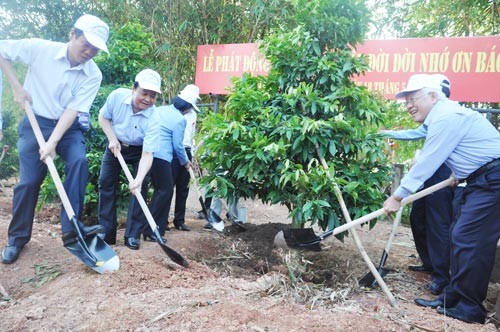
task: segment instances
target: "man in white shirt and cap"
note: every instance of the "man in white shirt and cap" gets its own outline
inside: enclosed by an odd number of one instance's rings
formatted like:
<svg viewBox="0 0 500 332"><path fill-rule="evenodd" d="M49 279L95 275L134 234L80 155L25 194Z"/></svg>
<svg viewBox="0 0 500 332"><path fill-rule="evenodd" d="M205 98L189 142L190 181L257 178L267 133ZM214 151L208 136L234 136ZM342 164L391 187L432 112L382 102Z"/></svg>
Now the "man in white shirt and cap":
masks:
<svg viewBox="0 0 500 332"><path fill-rule="evenodd" d="M137 74L132 89L120 88L111 92L99 113L99 122L107 138L108 145L103 156L99 179L99 222L104 229L100 236L109 244L116 244L117 213L116 208L116 188L122 168L116 157L120 152L126 163L132 166L135 175L140 167L150 167L147 161L152 161L153 155L158 149L158 138L160 126L159 120L155 115L155 104L157 95L161 93L161 77L155 70L145 69ZM125 245L129 248L135 250L139 249L141 232L145 234L145 239L155 241L157 240L149 229L141 208L135 196L131 194L128 210L125 237ZM141 194L146 198L147 184L145 180L141 185Z"/></svg>
<svg viewBox="0 0 500 332"><path fill-rule="evenodd" d="M20 181L14 190L12 218L8 230L8 242L2 253L2 263L9 264L16 261L22 249L30 240L35 209L41 184L47 173L47 167L43 161L49 156L53 158L57 153L65 162L65 188L78 220L83 207L88 175L85 142L79 118L88 118L89 111L102 81L102 73L92 59L101 50L108 52L106 45L109 33L108 25L95 16L86 14L80 17L69 31L69 43L54 42L40 39L0 40L0 68L12 87L15 101L24 109L26 101L30 103L46 143L43 149L39 147L30 123L26 116L19 124L19 133L18 146L20 166ZM77 233L63 208L61 214L61 225L64 244L74 243ZM24 86L19 82L11 61L20 61L28 66ZM85 227L80 222L80 227L84 236L94 235L101 229L98 225Z"/></svg>
<svg viewBox="0 0 500 332"><path fill-rule="evenodd" d="M500 236L500 224L497 219L500 214L500 132L484 117L478 113L446 98L438 81L430 75L415 75L410 78L406 89L396 94L396 98L405 98L408 112L416 122L422 123L427 132L423 148L415 163L401 181L400 185L384 203L384 210L389 213L396 212L401 206L401 200L417 190L444 162L450 168L456 178L467 183L463 191L459 212L450 230L451 251L450 258L450 283L439 297L432 300L416 299L416 304L424 307L437 308L437 312L469 323L486 323L487 311L483 304L487 294L488 286L494 263L497 244Z"/></svg>

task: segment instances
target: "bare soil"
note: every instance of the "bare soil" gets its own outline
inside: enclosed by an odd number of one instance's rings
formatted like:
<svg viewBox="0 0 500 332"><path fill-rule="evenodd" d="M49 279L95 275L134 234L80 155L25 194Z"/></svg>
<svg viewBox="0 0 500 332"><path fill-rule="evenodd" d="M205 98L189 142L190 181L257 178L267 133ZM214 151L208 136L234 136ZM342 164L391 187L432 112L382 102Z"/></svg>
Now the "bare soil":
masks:
<svg viewBox="0 0 500 332"><path fill-rule="evenodd" d="M62 246L58 208L48 207L37 214L30 243L23 250L18 261L10 265L0 264L0 331L298 331L495 331L494 300L485 302L491 314L486 325L469 324L437 314L435 310L418 307L412 302L416 297L433 298L424 286L430 281L429 275L409 271L406 266L418 263L410 230L404 226L399 227L386 266L394 270L384 277L399 306L393 308L380 288L371 290L358 287L357 279L369 271L351 237L342 242L331 237L322 241L322 252L302 252L274 247L274 238L277 232L290 224L286 209L280 206L268 206L256 201L246 202L248 214L247 232L242 232L227 223L225 233L203 230L204 220L197 219L198 201L193 192L189 198L186 223L191 229L190 233L173 230L167 233L168 245L183 255L189 262L189 268L180 267L171 261L156 243L142 241L140 250L132 251L123 245L123 230L119 231L118 244L113 247L121 259L120 271L100 275L83 265ZM374 263L378 263L391 228L390 221L379 221L372 231L363 226L358 229L362 242ZM12 181L0 193L0 246L6 243L8 225L11 217ZM493 286L489 298L497 299Z"/></svg>

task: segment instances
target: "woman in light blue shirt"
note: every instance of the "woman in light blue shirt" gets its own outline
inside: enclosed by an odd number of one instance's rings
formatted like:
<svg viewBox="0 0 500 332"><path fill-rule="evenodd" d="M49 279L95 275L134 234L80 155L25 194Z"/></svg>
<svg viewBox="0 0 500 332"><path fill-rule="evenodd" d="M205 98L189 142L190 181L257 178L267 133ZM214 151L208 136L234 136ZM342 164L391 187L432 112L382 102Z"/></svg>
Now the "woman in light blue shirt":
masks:
<svg viewBox="0 0 500 332"><path fill-rule="evenodd" d="M158 225L160 234L163 236L167 228L168 217L170 205L174 189L174 184L172 170L172 160L175 153L181 165L187 169L192 166L187 155L183 144L186 121L184 114L190 112L193 107L193 105L179 96L175 96L171 105L158 107L156 110L160 125L159 137L158 141L159 147L158 151L154 153L154 157L151 169L151 179L154 189L151 205L151 213ZM144 178L145 173L138 173L136 178L130 185L131 190L138 188L138 184Z"/></svg>

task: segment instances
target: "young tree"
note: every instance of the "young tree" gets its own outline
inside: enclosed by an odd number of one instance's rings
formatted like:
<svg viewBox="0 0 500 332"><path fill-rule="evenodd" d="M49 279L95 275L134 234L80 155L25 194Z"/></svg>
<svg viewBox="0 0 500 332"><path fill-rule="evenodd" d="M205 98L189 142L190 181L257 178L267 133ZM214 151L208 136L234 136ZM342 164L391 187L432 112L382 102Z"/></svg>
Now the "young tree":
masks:
<svg viewBox="0 0 500 332"><path fill-rule="evenodd" d="M296 29L277 31L264 39L261 49L270 61L272 69L267 77L245 76L235 82L234 88L224 108L223 114L213 114L204 119L203 166L212 171L204 183L218 196L229 197L258 198L267 203L286 205L295 226L318 222L324 228L337 226L343 222L329 176L318 161L317 147L320 155L326 159L332 176L341 187L352 216L359 216L380 207L383 188L388 182L387 161L384 151L384 142L376 133L383 119L383 104L365 88L356 85L350 78L367 69L365 61L352 55L351 47L361 41L366 31L368 15L366 7L360 1L328 0L315 1L299 0L294 2Z"/></svg>

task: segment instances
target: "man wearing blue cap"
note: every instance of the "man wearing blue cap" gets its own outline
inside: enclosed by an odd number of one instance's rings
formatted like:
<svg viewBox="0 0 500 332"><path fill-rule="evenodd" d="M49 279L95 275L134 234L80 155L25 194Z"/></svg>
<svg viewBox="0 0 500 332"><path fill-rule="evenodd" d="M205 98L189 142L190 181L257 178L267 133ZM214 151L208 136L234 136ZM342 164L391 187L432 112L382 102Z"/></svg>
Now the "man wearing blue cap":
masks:
<svg viewBox="0 0 500 332"><path fill-rule="evenodd" d="M83 15L75 23L69 34L68 44L38 39L0 40L0 67L12 87L15 100L24 110L25 102L30 103L46 142L44 148L39 147L27 117L20 122L18 130L19 134L18 146L20 166L20 181L14 190L12 218L8 230L8 243L2 252L2 263L9 264L16 261L22 249L30 240L35 209L41 184L47 173L47 167L43 162L47 156L54 158L57 152L65 162L66 179L64 185L71 204L78 218L82 210L88 175L85 144L80 120L88 123L89 111L100 86L102 78L101 72L92 59L101 50L108 52L106 44L110 30L105 22L92 15ZM65 211L61 211L61 225L64 244L74 242L76 233ZM23 87L16 76L11 61L20 61L29 67ZM99 231L99 226L84 227L80 225L84 236L93 235Z"/></svg>

